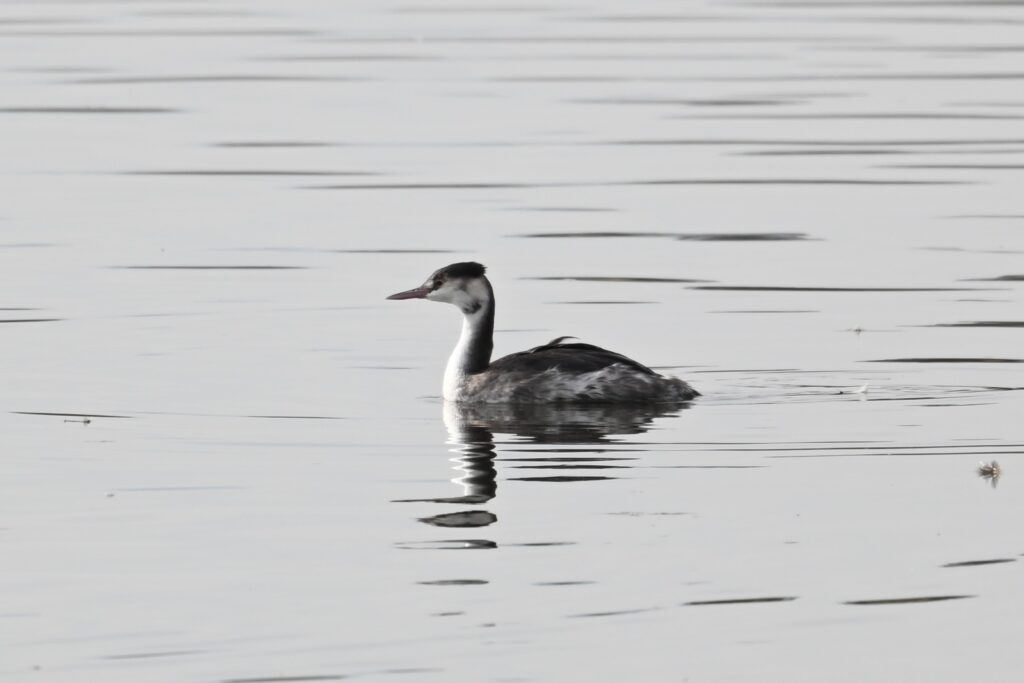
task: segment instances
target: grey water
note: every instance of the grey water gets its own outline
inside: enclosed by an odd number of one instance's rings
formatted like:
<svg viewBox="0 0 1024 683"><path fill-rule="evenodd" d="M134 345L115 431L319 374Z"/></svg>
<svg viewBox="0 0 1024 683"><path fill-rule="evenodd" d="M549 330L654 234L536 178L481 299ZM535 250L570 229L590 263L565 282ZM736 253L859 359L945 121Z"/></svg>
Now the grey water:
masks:
<svg viewBox="0 0 1024 683"><path fill-rule="evenodd" d="M12 681L193 681L205 683L344 680L503 681L1019 681L1024 437L1024 50L1024 6L1015 2L552 2L58 1L0 5L0 427L4 435L0 467L0 678ZM644 408L445 405L439 396L444 363L461 324L454 308L383 298L418 284L436 268L461 259L485 262L497 294L498 355L571 334L688 380L705 395L690 405Z"/></svg>

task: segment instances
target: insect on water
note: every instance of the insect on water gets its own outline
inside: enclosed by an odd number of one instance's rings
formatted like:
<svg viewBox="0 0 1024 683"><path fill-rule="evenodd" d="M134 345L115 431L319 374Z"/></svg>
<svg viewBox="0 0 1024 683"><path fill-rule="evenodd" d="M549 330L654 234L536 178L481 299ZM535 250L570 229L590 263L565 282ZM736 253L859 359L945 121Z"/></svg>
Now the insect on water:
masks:
<svg viewBox="0 0 1024 683"><path fill-rule="evenodd" d="M1002 474L1002 470L1001 467L997 461L994 460L990 462L980 461L977 470L978 475L983 478L990 481L994 488L997 484L999 479Z"/></svg>

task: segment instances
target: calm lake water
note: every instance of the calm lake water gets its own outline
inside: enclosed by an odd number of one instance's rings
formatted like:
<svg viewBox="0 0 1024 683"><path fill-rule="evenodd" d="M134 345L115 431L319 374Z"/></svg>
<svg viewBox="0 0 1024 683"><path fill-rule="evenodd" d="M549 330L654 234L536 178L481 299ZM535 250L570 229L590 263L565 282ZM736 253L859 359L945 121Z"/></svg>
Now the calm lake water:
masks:
<svg viewBox="0 0 1024 683"><path fill-rule="evenodd" d="M222 683L342 680L479 681L1019 681L1021 668L1024 441L1024 6L1017 2L571 2L53 1L0 6L0 293L1 676L5 681L150 681ZM439 399L444 364L461 324L454 308L383 299L460 259L485 262L498 296L496 352L501 355L570 334L688 379L704 396L685 410L455 408ZM978 477L979 463L996 460L1002 477Z"/></svg>

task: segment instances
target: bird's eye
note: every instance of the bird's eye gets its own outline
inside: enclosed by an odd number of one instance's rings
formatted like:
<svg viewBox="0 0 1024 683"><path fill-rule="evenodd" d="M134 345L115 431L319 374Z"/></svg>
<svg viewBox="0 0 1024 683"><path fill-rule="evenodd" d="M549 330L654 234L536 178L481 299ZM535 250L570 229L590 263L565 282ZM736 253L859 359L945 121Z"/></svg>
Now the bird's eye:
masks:
<svg viewBox="0 0 1024 683"><path fill-rule="evenodd" d="M442 284L442 280L434 280L431 284L431 286L432 290L436 290L440 288Z"/></svg>

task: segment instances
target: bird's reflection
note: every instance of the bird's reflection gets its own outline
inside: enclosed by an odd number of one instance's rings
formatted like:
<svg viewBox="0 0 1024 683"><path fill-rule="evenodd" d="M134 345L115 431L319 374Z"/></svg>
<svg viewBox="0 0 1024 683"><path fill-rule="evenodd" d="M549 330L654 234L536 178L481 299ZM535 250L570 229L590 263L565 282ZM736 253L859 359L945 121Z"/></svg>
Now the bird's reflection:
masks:
<svg viewBox="0 0 1024 683"><path fill-rule="evenodd" d="M691 406L689 402L647 404L463 404L446 402L444 408L444 421L449 433L449 444L479 444L484 439L489 439L493 449L492 433L510 434L519 437L526 443L545 444L598 444L614 442L616 436L642 434L650 429L654 419L675 415Z"/></svg>
<svg viewBox="0 0 1024 683"><path fill-rule="evenodd" d="M617 436L642 434L650 429L655 418L674 416L690 406L687 402L648 405L576 404L482 404L472 405L444 402L443 419L448 432L447 444L455 455L451 460L458 475L451 481L461 487L461 495L401 501L395 502L426 502L467 505L483 505L497 496L497 482L495 433L516 436L519 443L543 445L576 445L615 444ZM483 527L497 522L497 516L484 510L474 510L446 513L418 519L424 523L439 527ZM535 481L582 481L611 478L606 476L553 476L528 478ZM549 458L537 458L552 463L564 462L565 456L557 451ZM541 456L546 452L539 448L536 453Z"/></svg>

